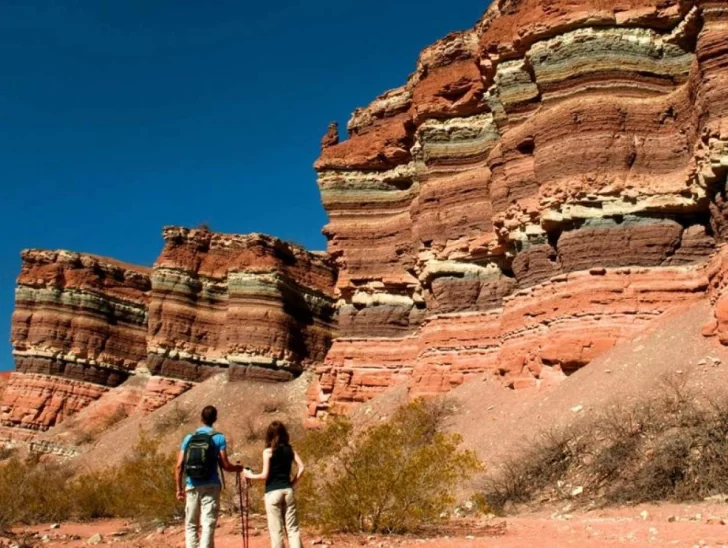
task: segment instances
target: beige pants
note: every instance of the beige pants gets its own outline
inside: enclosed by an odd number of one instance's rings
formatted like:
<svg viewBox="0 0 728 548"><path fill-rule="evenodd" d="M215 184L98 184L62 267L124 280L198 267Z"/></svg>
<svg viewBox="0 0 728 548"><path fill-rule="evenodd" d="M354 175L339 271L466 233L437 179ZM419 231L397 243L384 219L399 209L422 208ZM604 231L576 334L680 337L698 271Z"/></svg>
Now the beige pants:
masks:
<svg viewBox="0 0 728 548"><path fill-rule="evenodd" d="M296 506L294 492L292 488L275 490L265 494L265 505L272 548L283 548L283 529L285 525L290 548L302 548L296 513Z"/></svg>
<svg viewBox="0 0 728 548"><path fill-rule="evenodd" d="M214 548L214 537L218 515L221 485L209 485L196 487L187 487L186 494L185 533L186 548ZM198 525L202 526L199 541L197 531Z"/></svg>

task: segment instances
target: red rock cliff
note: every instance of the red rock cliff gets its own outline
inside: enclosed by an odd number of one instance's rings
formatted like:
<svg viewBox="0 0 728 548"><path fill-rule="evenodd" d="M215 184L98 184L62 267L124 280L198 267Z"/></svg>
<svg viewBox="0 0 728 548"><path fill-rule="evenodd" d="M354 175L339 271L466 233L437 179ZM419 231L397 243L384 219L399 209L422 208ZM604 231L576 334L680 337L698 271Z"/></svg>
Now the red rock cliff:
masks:
<svg viewBox="0 0 728 548"><path fill-rule="evenodd" d="M414 394L435 394L488 372L517 388L558 381L669 309L702 297L709 283L706 265L727 235L725 189L728 160L728 9L723 1L655 0L498 0L471 31L454 33L424 51L406 84L379 97L370 106L355 111L348 125L348 139L339 143L331 127L316 165L322 198L331 220L325 229L329 250L339 269L337 288L340 334L308 395L310 416L345 410L398 382L408 382ZM722 298L724 269L715 266L710 272L715 302ZM717 307L721 332L728 333L728 304Z"/></svg>
<svg viewBox="0 0 728 548"><path fill-rule="evenodd" d="M138 405L143 412L160 406L222 368L229 369L228 379L289 380L313 363L322 361L334 334L332 297L335 273L326 257L263 235L224 235L202 230L167 228L164 232L166 246L152 270L102 258L70 252L25 251L17 287L11 334L16 366L2 394L1 439L30 439L35 431L48 429L95 401L111 389L124 383L130 375L150 376Z"/></svg>

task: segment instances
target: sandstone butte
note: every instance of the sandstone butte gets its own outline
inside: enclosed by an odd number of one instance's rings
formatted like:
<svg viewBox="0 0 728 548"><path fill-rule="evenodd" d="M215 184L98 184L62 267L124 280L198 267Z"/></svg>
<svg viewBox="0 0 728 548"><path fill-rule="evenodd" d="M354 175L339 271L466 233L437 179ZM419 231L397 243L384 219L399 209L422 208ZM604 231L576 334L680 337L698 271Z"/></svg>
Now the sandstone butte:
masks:
<svg viewBox="0 0 728 548"><path fill-rule="evenodd" d="M132 375L151 375L139 407L155 408L222 367L234 378L284 380L309 367L316 372L308 393L308 413L312 423L331 413L343 413L397 384L406 384L412 396L440 394L471 380L493 375L513 390L548 388L674 309L709 298L716 318L703 331L728 345L728 197L728 5L722 0L496 0L471 30L453 33L423 51L408 81L352 114L344 141L331 124L315 167L327 215L328 255L316 255L263 236L232 236L168 228L165 248L152 271L68 252L24 252L12 332L17 368L5 390L1 418L5 438L54 425Z"/></svg>
<svg viewBox="0 0 728 548"><path fill-rule="evenodd" d="M110 389L124 384L131 376L147 379L139 397L127 400L126 411L151 412L224 367L230 380L247 379L271 381L288 381L311 365L322 361L334 335L333 269L328 258L263 235L223 235L206 231L172 227L164 229L165 247L151 270L99 257L68 252L24 251L16 292L16 306L12 322L12 338L16 368L3 391L0 438L7 440L28 440L96 401Z"/></svg>

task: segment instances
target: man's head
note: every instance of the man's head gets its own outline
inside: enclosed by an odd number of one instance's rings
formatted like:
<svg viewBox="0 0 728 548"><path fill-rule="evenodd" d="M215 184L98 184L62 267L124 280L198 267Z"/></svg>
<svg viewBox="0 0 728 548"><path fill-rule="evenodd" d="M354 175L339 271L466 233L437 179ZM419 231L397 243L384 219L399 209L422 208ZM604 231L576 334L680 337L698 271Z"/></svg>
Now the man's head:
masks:
<svg viewBox="0 0 728 548"><path fill-rule="evenodd" d="M216 422L217 418L217 410L214 406L208 405L202 410L201 417L202 423L206 425L211 427Z"/></svg>

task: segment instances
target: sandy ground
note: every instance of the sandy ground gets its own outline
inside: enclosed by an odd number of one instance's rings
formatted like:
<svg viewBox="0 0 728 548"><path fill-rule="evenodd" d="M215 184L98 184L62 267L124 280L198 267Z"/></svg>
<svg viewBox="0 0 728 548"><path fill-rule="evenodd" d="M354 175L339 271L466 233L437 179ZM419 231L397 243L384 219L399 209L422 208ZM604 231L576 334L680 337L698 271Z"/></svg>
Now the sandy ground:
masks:
<svg viewBox="0 0 728 548"><path fill-rule="evenodd" d="M690 505L646 505L568 514L558 509L510 517L476 521L459 520L447 529L417 537L391 537L364 535L330 536L304 530L304 545L345 547L362 546L388 547L429 545L461 548L474 547L555 547L568 546L591 547L622 545L637 546L718 547L728 545L728 504L701 503ZM63 523L55 529L47 525L15 529L15 538L2 540L2 546L16 545L24 540L27 546L88 546L94 535L100 532L102 539L97 545L179 547L185 546L181 523L166 528L142 527L117 519L84 524ZM236 517L221 518L216 539L217 548L238 547L242 545L239 522ZM251 548L261 548L270 546L263 516L252 516Z"/></svg>

